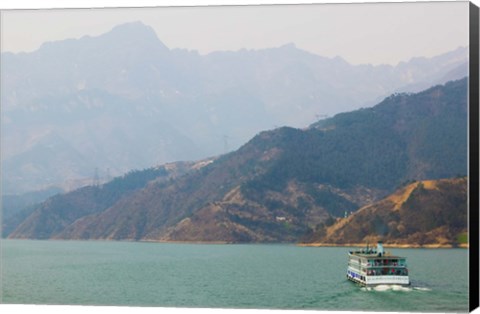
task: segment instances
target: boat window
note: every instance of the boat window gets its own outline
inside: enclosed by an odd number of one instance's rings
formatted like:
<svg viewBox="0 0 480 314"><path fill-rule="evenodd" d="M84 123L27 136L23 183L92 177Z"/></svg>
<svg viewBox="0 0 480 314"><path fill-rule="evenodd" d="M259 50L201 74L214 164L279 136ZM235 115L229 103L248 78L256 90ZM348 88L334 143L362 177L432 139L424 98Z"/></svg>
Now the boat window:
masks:
<svg viewBox="0 0 480 314"><path fill-rule="evenodd" d="M389 268L385 268L381 269L368 269L366 273L370 276L390 276L388 275L397 276L404 276L408 275L408 271L407 269Z"/></svg>

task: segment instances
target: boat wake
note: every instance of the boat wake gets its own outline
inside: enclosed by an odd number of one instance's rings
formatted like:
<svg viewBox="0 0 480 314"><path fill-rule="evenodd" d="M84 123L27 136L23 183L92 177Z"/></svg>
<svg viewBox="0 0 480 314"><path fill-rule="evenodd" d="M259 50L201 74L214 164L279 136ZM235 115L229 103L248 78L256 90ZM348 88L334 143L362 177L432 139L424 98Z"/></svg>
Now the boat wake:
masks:
<svg viewBox="0 0 480 314"><path fill-rule="evenodd" d="M414 291L431 291L431 289L430 288L422 287L409 286L391 285L377 285L379 286L371 287L363 287L362 290L369 291L377 291L381 292L386 291L403 291L407 292Z"/></svg>
<svg viewBox="0 0 480 314"><path fill-rule="evenodd" d="M432 289L424 287L413 287L413 290L424 291L432 291Z"/></svg>

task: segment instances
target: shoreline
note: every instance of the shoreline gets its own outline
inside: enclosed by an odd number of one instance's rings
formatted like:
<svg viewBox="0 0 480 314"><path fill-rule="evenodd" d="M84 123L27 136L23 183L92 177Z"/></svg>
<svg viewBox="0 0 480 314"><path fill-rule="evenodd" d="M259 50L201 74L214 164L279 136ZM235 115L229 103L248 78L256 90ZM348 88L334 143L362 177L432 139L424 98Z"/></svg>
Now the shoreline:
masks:
<svg viewBox="0 0 480 314"><path fill-rule="evenodd" d="M236 244L226 241L190 241L170 240L160 240L144 239L140 239L142 240L135 241L133 242L150 243L159 243L178 244L210 244L214 245L231 244Z"/></svg>
<svg viewBox="0 0 480 314"><path fill-rule="evenodd" d="M426 244L422 245L418 244L394 244L383 243L383 247L388 248L416 248L435 249L456 248L469 249L469 244L459 244L458 246L454 246L451 244ZM364 247L367 245L364 243L347 243L343 244L327 243L299 243L296 245L304 247Z"/></svg>
<svg viewBox="0 0 480 314"><path fill-rule="evenodd" d="M275 245L280 244L289 245L293 245L301 247L357 247L362 248L366 246L366 243L347 243L343 244L331 243L306 243L284 242L240 242L218 241L182 241L143 239L138 240L128 239L115 240L111 239L60 239L56 238L48 239L38 239L16 238L0 238L0 241L7 240L19 240L42 241L62 241L69 242L67 241L90 242L119 242L142 243L156 243L179 244L201 244L224 245L241 245L250 244L255 245L270 244ZM413 248L436 249L452 249L454 248L469 249L469 244L460 244L456 246L449 244L427 244L423 245L417 244L407 244L383 243L384 248Z"/></svg>

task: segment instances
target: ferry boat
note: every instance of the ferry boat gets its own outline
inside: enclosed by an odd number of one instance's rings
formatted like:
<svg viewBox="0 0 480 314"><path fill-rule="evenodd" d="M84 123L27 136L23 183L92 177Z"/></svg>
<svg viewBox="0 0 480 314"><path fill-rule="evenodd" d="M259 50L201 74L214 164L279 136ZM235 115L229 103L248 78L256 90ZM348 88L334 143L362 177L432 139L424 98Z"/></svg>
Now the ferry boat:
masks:
<svg viewBox="0 0 480 314"><path fill-rule="evenodd" d="M396 256L390 255L390 253L384 251L383 244L379 240L376 249L367 247L365 249L349 252L349 257L347 273L347 279L357 283L363 286L394 285L406 286L410 285L407 266L405 257Z"/></svg>

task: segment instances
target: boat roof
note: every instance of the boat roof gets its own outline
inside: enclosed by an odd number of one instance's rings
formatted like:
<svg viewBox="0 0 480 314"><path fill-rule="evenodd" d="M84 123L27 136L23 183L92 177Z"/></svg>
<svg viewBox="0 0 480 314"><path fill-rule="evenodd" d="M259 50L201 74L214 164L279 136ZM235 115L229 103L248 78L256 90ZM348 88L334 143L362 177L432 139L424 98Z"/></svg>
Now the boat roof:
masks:
<svg viewBox="0 0 480 314"><path fill-rule="evenodd" d="M386 260L389 259L407 259L404 257L392 255L384 255L380 256L376 253L370 253L354 252L350 252L351 255L354 255L360 257L372 259Z"/></svg>

